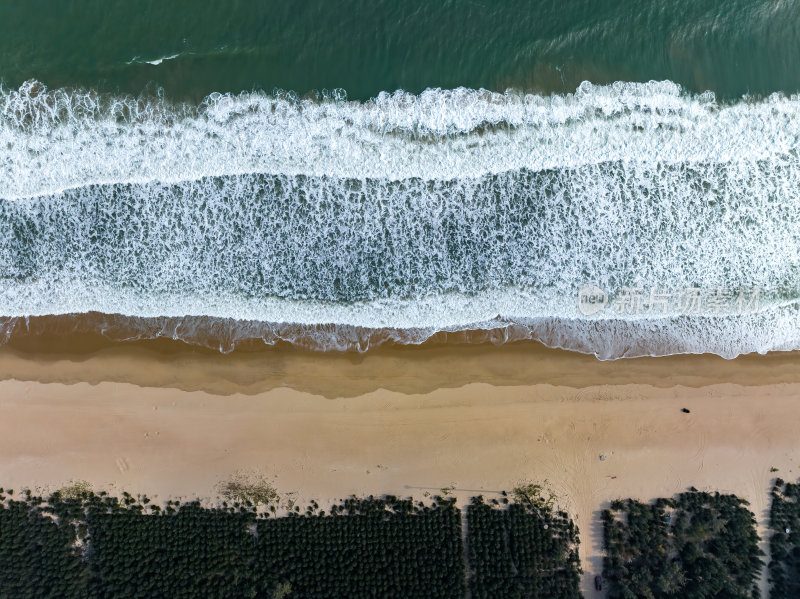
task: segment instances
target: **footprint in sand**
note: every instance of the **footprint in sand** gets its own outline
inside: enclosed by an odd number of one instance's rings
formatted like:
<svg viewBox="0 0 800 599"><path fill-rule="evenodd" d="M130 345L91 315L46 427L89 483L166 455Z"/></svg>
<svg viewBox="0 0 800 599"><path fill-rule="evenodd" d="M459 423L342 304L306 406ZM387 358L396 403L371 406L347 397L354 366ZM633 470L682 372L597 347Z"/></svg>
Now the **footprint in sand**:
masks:
<svg viewBox="0 0 800 599"><path fill-rule="evenodd" d="M116 462L117 467L121 473L125 472L129 469L129 465L126 459L124 458L118 458L117 457Z"/></svg>

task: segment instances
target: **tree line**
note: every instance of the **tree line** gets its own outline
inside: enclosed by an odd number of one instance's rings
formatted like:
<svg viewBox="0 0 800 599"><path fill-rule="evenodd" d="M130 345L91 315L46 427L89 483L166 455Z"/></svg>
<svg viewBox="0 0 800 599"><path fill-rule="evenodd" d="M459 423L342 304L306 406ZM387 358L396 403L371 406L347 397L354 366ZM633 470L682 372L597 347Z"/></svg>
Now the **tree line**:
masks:
<svg viewBox="0 0 800 599"><path fill-rule="evenodd" d="M463 599L467 586L467 565L462 527L462 513L453 498L436 496L424 503L390 496L346 499L323 511L315 501L304 510L293 505L286 516L275 517L248 500L208 508L195 502L170 501L164 506L155 505L146 497L124 493L120 498L85 490L71 494L55 493L46 498L25 492L15 499L13 492L0 490L0 598L27 599L249 598L279 599L419 597L429 599ZM577 568L577 530L564 513L554 514L547 507L540 515L553 525L547 529L528 518L530 507L496 503L490 506L477 499L473 503L477 510L470 515L479 534L471 543L480 572L492 568L488 540L513 530L514 542L498 560L520 561L522 588L573 588L565 597L578 597L578 577L565 577L562 569ZM570 546L569 555L546 556L547 551L563 551L562 535ZM473 582L474 589L483 588L484 582Z"/></svg>
<svg viewBox="0 0 800 599"><path fill-rule="evenodd" d="M580 598L579 532L569 515L544 498L541 485L526 485L492 500L474 496L462 512L452 497L436 496L425 502L391 496L344 499L324 510L314 501L304 509L289 503L286 515L277 516L237 489L236 500L212 508L193 502L170 501L157 506L148 497L123 493L119 498L85 488L45 496L0 489L0 599L143 598L256 598L260 599L396 597L463 598L468 590L472 598ZM734 495L693 490L645 503L629 498L614 501L601 515L605 553L602 575L609 597L667 599L687 598L748 599L758 597L758 578L763 566L754 517L747 503ZM800 485L777 479L771 492L768 582L774 599L800 597Z"/></svg>
<svg viewBox="0 0 800 599"><path fill-rule="evenodd" d="M631 499L614 501L602 514L605 551L603 574L609 586L609 597L616 599L643 597L655 599L693 599L697 598L756 599L760 596L757 583L763 563L755 526L755 518L745 501L733 495L701 492L693 488L672 498L662 498L647 504Z"/></svg>

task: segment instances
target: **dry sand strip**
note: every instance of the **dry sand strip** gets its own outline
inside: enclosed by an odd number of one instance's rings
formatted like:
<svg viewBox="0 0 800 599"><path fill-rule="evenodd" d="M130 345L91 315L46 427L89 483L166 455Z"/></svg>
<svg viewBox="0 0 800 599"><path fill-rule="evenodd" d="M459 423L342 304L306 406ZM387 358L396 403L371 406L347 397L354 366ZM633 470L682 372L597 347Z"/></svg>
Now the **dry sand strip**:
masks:
<svg viewBox="0 0 800 599"><path fill-rule="evenodd" d="M682 358L671 387L661 359L600 364L593 359L529 348L517 355L501 348L443 348L427 355L435 366L421 366L420 377L450 378L448 386L406 375L419 356L411 354L339 359L339 372L325 358L310 360L303 354L261 352L263 378L244 385L256 366L231 360L224 394L207 390L218 374L200 370L215 360L191 355L166 356L149 350L109 348L72 357L0 351L0 439L0 486L55 489L72 479L85 479L99 489L147 493L158 498L211 498L216 484L237 470L257 470L273 476L279 491L296 492L299 500L329 501L352 494L389 493L419 497L453 484L460 499L481 493L488 497L523 480L547 480L582 530L581 554L588 597L593 576L600 571L602 538L598 512L613 498L670 496L689 487L735 493L751 502L764 538L770 482L776 475L790 480L800 477L800 382L768 383L768 379L792 379L798 357L791 354L729 362L706 357ZM504 372L514 366L532 372L519 372L503 387ZM301 381L300 390L284 386L269 377ZM194 374L198 391L182 389ZM586 365L582 372L567 371L578 363ZM118 381L138 379L161 386ZM176 362L183 361L189 372L179 372ZM728 374L737 384L721 382ZM609 384L600 384L605 369ZM307 391L328 386L325 393Z"/></svg>

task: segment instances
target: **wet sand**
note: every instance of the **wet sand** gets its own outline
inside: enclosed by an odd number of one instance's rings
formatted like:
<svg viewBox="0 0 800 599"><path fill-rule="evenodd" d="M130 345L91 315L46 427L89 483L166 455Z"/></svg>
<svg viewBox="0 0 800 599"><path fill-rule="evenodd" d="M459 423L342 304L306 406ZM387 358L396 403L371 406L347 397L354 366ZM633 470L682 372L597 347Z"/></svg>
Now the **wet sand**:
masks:
<svg viewBox="0 0 800 599"><path fill-rule="evenodd" d="M419 497L453 485L460 500L479 493L488 497L523 480L547 481L581 528L581 553L587 590L601 567L602 538L598 515L612 498L633 496L645 500L678 492L690 487L736 493L750 502L764 536L770 483L776 475L792 481L800 476L800 367L798 354L750 355L730 362L710 355L600 362L592 357L546 349L533 343L486 346L431 345L420 348L388 348L361 355L314 354L285 348L220 355L167 342L109 344L89 338L25 340L0 349L0 486L54 489L73 479L86 479L98 489L144 492L158 498L213 498L215 485L237 470L258 470L273 477L280 492L296 492L301 502L314 498L325 502L351 494L388 493Z"/></svg>

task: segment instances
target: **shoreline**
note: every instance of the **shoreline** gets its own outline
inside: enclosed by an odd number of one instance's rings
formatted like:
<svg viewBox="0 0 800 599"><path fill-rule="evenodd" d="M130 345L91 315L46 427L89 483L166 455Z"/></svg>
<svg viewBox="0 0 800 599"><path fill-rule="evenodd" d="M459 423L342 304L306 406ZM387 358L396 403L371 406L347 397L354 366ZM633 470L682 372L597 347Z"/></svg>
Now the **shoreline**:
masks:
<svg viewBox="0 0 800 599"><path fill-rule="evenodd" d="M72 338L72 353L57 345L0 348L0 486L56 489L72 480L86 480L99 490L140 492L161 501L173 497L211 499L217 483L239 470L254 470L273 478L280 493L296 492L300 504L312 498L325 503L351 495L390 494L422 498L452 484L459 502L479 493L489 496L524 480L547 481L580 528L585 587L601 568L602 540L599 511L618 496L650 500L690 488L734 493L752 503L764 547L770 484L777 475L790 481L800 477L800 458L795 424L800 418L800 376L797 353L750 356L730 361L714 356L681 356L601 362L591 357L520 342L499 347L446 345L420 348L389 348L362 355L327 355L283 349L222 355L166 344L141 343L97 348Z"/></svg>
<svg viewBox="0 0 800 599"><path fill-rule="evenodd" d="M274 350L291 350L299 353L365 355L387 350L469 345L501 347L510 344L528 344L590 356L601 361L642 358L713 355L729 360L744 356L800 352L794 330L800 303L795 302L763 311L720 314L689 313L628 319L560 316L512 317L493 316L483 320L454 325L414 325L387 327L351 324L279 322L210 316L129 316L95 311L31 316L0 316L0 346L18 347L28 351L53 351L52 347L64 347L72 353L76 339L81 349L136 345L223 354L260 352Z"/></svg>
<svg viewBox="0 0 800 599"><path fill-rule="evenodd" d="M684 354L661 357L625 358L604 362L591 355L547 347L536 341L518 341L497 345L486 343L433 342L417 346L391 346L376 348L365 353L345 352L321 352L299 349L288 344L273 346L256 345L226 354L168 339L115 342L96 334L38 335L14 337L0 348L0 381L16 380L71 385L84 382L94 385L104 382L126 383L145 388L166 388L185 391L203 391L213 395L255 395L283 387L328 398L353 397L381 389L407 394L429 393L441 388L455 388L479 382L498 387L550 384L577 388L612 384L643 383L658 388L681 386L698 388L716 384L731 383L747 387L780 383L800 383L800 352L772 352L765 355L749 354L730 360L711 354Z"/></svg>

